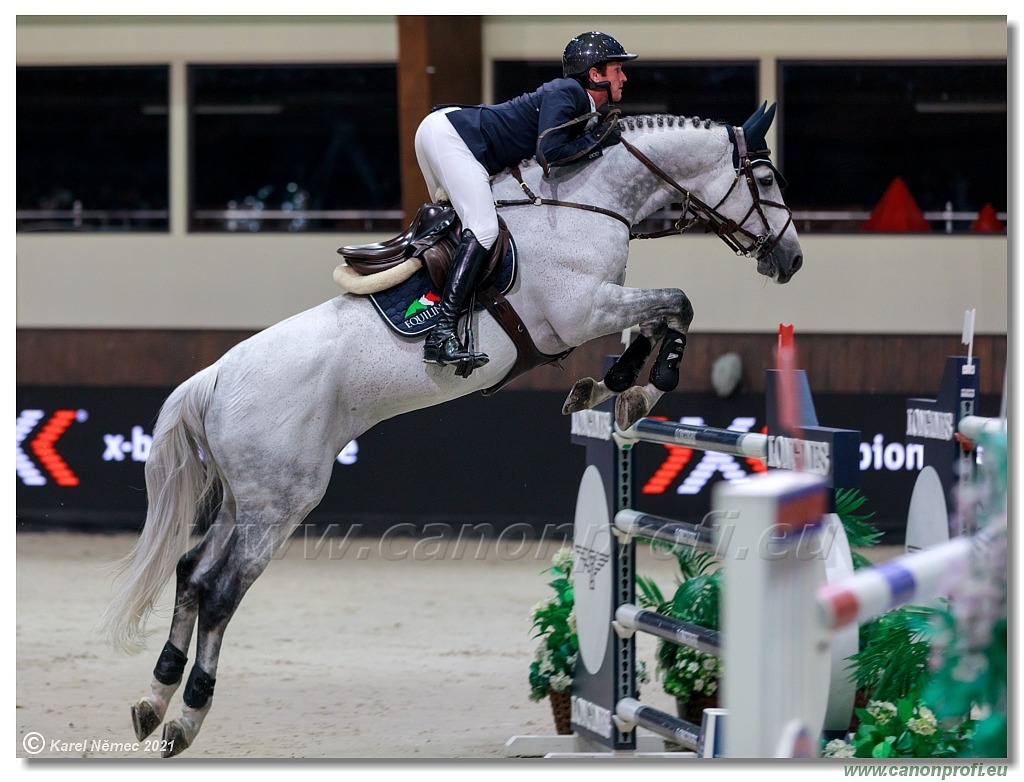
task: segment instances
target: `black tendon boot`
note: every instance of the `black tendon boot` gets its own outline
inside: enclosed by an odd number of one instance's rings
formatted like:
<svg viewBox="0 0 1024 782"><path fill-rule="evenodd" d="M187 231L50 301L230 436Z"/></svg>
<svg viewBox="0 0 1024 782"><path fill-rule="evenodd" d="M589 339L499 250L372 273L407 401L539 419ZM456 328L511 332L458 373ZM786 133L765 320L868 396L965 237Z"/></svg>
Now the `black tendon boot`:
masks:
<svg viewBox="0 0 1024 782"><path fill-rule="evenodd" d="M424 362L442 365L453 363L472 364L472 368L480 367L490 361L486 354L473 352L461 344L455 332L460 315L467 305L482 270L488 250L480 245L470 230L463 229L460 243L456 251L439 306L439 316L435 326L427 337L424 348Z"/></svg>

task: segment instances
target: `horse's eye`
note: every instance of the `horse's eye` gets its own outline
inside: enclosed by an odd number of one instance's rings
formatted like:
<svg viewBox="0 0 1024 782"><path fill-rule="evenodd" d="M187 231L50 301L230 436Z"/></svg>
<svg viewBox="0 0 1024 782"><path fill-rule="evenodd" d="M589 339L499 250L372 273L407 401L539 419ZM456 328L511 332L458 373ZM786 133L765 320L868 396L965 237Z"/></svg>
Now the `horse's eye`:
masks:
<svg viewBox="0 0 1024 782"><path fill-rule="evenodd" d="M759 182L763 187L767 188L772 186L774 179L773 174L769 173L759 178Z"/></svg>

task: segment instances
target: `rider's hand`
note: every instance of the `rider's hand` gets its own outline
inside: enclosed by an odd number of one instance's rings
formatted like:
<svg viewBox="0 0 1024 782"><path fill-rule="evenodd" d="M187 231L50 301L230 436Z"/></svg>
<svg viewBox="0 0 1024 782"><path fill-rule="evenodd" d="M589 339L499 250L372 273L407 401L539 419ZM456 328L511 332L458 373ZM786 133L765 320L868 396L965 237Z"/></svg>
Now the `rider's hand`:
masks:
<svg viewBox="0 0 1024 782"><path fill-rule="evenodd" d="M599 147L604 148L619 143L622 133L617 120L606 120L597 125L593 130L598 140Z"/></svg>

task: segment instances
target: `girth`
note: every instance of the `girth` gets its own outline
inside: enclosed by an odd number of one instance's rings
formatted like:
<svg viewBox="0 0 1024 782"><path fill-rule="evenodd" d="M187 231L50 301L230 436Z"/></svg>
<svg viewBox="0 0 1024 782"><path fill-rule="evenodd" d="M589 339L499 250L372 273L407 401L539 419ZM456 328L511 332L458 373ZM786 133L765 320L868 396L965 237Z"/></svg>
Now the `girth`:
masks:
<svg viewBox="0 0 1024 782"><path fill-rule="evenodd" d="M542 353L536 346L527 328L516 311L503 295L492 285L485 289L477 291L477 299L491 314L516 346L517 350L516 360L513 366L500 382L482 391L483 396L490 396L519 376L539 366L556 364L575 350L571 348L556 355Z"/></svg>

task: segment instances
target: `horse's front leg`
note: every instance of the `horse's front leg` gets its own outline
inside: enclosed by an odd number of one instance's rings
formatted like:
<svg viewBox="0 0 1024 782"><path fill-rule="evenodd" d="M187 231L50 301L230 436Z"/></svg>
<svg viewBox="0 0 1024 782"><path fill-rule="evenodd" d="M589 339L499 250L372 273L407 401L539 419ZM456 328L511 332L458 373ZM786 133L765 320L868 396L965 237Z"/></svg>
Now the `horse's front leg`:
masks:
<svg viewBox="0 0 1024 782"><path fill-rule="evenodd" d="M663 393L674 389L678 383L678 368L693 312L689 299L680 289L641 290L606 284L595 301L589 326L596 330L585 341L615 331L611 326L625 323L620 330L640 324L641 333L616 361L600 382L587 377L577 381L563 406L563 415L590 408L619 393L616 405L616 422L622 428L627 428L648 413ZM663 346L651 371L650 381L645 388L635 388L634 383L654 347L660 340Z"/></svg>
<svg viewBox="0 0 1024 782"><path fill-rule="evenodd" d="M656 403L665 393L675 390L679 381L679 367L686 344L686 334L674 329L669 329L662 341L659 354L651 369L648 383L644 387L633 385L621 393L616 400L615 419L617 427L624 430L629 428L640 419L648 415Z"/></svg>
<svg viewBox="0 0 1024 782"><path fill-rule="evenodd" d="M612 397L625 391L634 385L657 340L641 332L614 362L601 381L588 377L577 380L563 405L562 414L566 415L592 408Z"/></svg>

